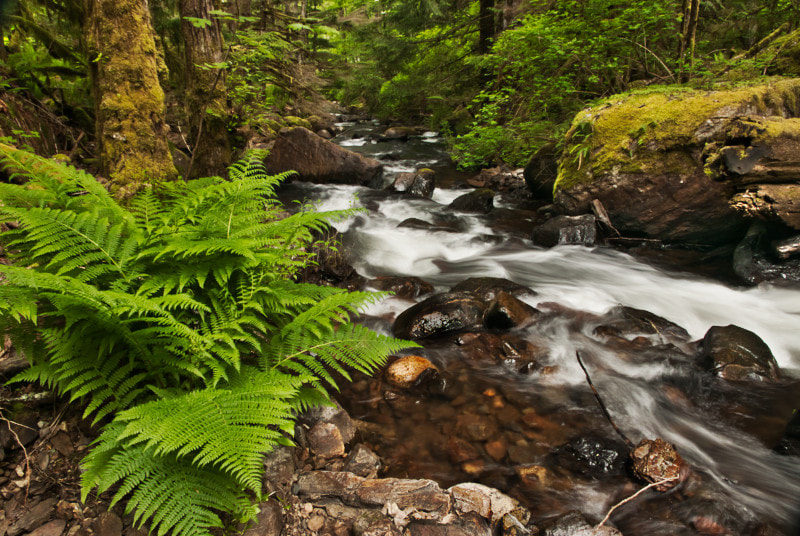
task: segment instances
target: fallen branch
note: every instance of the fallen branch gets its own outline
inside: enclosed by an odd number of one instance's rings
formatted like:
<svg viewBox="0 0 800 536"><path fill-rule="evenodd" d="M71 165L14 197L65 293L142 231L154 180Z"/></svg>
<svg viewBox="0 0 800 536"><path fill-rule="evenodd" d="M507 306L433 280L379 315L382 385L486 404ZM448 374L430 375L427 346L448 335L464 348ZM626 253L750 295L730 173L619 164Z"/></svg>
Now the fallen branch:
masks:
<svg viewBox="0 0 800 536"><path fill-rule="evenodd" d="M0 410L0 421L4 421L7 425L8 429L23 452L24 458L25 470L23 475L19 475L20 477L24 477L23 481L25 484L26 489L25 496L25 502L27 502L30 489L31 471L30 457L27 450L14 429L11 424L30 429L30 427L17 423L6 418Z"/></svg>
<svg viewBox="0 0 800 536"><path fill-rule="evenodd" d="M578 351L576 351L576 356L579 364L584 373L588 383L606 418L617 433L630 448L633 449L634 445L615 423L607 409L594 385Z"/></svg>
<svg viewBox="0 0 800 536"><path fill-rule="evenodd" d="M635 493L612 506L603 519L595 528L600 528L607 522L614 511L621 506L631 501L649 489L657 486L677 479L677 477L670 478L651 483L639 490Z"/></svg>

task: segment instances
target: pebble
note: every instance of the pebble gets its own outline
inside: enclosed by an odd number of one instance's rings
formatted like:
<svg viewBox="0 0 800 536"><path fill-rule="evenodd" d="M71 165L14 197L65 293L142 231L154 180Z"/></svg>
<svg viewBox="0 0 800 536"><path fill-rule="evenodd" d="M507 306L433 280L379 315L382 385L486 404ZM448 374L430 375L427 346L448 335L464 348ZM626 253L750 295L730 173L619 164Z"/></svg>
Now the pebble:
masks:
<svg viewBox="0 0 800 536"><path fill-rule="evenodd" d="M307 521L307 527L309 530L316 531L320 530L324 525L325 520L323 516L316 515L312 517Z"/></svg>

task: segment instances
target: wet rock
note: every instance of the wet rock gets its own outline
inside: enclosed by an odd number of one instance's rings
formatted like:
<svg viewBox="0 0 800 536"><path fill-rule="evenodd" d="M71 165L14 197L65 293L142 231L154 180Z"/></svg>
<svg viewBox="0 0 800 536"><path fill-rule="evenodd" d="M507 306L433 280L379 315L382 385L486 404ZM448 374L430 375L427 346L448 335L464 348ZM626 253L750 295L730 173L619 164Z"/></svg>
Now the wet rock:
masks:
<svg viewBox="0 0 800 536"><path fill-rule="evenodd" d="M495 489L478 483L462 483L447 489L453 498L455 509L464 514L474 512L495 525L501 521L504 516L511 514L524 525L530 520L530 512L519 504L519 502Z"/></svg>
<svg viewBox="0 0 800 536"><path fill-rule="evenodd" d="M481 327L486 306L482 301L467 293L451 292L432 296L415 305L398 315L393 328L394 335L400 338L415 339L422 339L459 331L464 331Z"/></svg>
<svg viewBox="0 0 800 536"><path fill-rule="evenodd" d="M671 489L687 478L689 471L689 466L677 452L673 446L662 439L658 438L654 440L644 439L632 450L630 456L633 462L634 473L640 478L650 483L663 482L654 488L662 492Z"/></svg>
<svg viewBox="0 0 800 536"><path fill-rule="evenodd" d="M407 141L410 136L416 134L416 129L413 127L408 127L401 126L397 127L389 127L379 137L378 141Z"/></svg>
<svg viewBox="0 0 800 536"><path fill-rule="evenodd" d="M690 335L685 329L664 318L644 310L623 306L614 307L600 319L600 325L595 330L596 335L620 337L630 340L636 337L644 335L655 339L654 343L683 343L689 341Z"/></svg>
<svg viewBox="0 0 800 536"><path fill-rule="evenodd" d="M581 437L571 441L560 448L557 454L559 461L565 466L572 470L591 477L597 478L611 474L617 474L621 472L625 463L625 457L623 452L628 452L626 448L615 442L607 439L596 437Z"/></svg>
<svg viewBox="0 0 800 536"><path fill-rule="evenodd" d="M553 519L547 520L537 525L539 527L541 536L622 536L622 533L611 527L605 526L599 527L590 525L580 513L576 512L571 512Z"/></svg>
<svg viewBox="0 0 800 536"><path fill-rule="evenodd" d="M309 431L307 437L311 451L315 455L325 458L342 457L345 453L345 445L341 433L337 427L333 423L320 422L313 426Z"/></svg>
<svg viewBox="0 0 800 536"><path fill-rule="evenodd" d="M517 297L524 295L536 296L536 292L529 288L504 278L488 277L473 277L460 282L451 289L452 292L460 292L472 294L485 302L490 302L495 299L500 292L504 292L512 296Z"/></svg>
<svg viewBox="0 0 800 536"><path fill-rule="evenodd" d="M487 328L503 330L530 325L539 314L538 310L508 293L500 291L495 299L489 306L484 317L484 323Z"/></svg>
<svg viewBox="0 0 800 536"><path fill-rule="evenodd" d="M493 208L494 191L487 188L480 188L460 196L453 200L448 208L454 210L463 212L485 214L491 211Z"/></svg>
<svg viewBox="0 0 800 536"><path fill-rule="evenodd" d="M433 292L434 286L418 277L377 277L369 283L378 290L391 292L401 298L411 299L426 294Z"/></svg>
<svg viewBox="0 0 800 536"><path fill-rule="evenodd" d="M764 341L753 332L734 325L711 327L704 336L702 343L701 365L722 378L733 381L751 380L760 381L773 381L778 379L778 365L771 351Z"/></svg>
<svg viewBox="0 0 800 536"><path fill-rule="evenodd" d="M791 258L800 256L800 234L786 239L773 242L771 246L771 250L776 258L783 260L786 260Z"/></svg>
<svg viewBox="0 0 800 536"><path fill-rule="evenodd" d="M331 405L317 406L309 409L301 416L300 421L312 427L319 423L330 423L335 425L338 429L344 442L347 443L353 439L355 432L355 426L349 415L341 406L338 402L333 401Z"/></svg>
<svg viewBox="0 0 800 536"><path fill-rule="evenodd" d="M399 358L388 366L385 372L385 377L388 383L399 388L406 389L417 385L439 374L435 365L429 360L421 356L410 355Z"/></svg>
<svg viewBox="0 0 800 536"><path fill-rule="evenodd" d="M456 428L460 436L472 441L483 441L491 439L495 437L499 431L496 422L489 415L480 415L472 413L463 413L457 416L456 424Z"/></svg>
<svg viewBox="0 0 800 536"><path fill-rule="evenodd" d="M468 461L478 459L480 456L478 450L470 443L459 437L451 436L447 442L447 454L451 462L458 464Z"/></svg>
<svg viewBox="0 0 800 536"><path fill-rule="evenodd" d="M490 188L495 191L507 192L519 199L530 195L521 172L523 170L513 170L504 165L501 165L496 167L483 169L474 177L467 179L467 184L476 188Z"/></svg>
<svg viewBox="0 0 800 536"><path fill-rule="evenodd" d="M545 247L551 247L570 244L574 245L593 246L597 237L595 216L586 214L577 216L557 216L534 228L532 235L532 240L535 245Z"/></svg>
<svg viewBox="0 0 800 536"><path fill-rule="evenodd" d="M282 128L269 155L265 160L268 171L274 174L292 170L297 172L300 180L323 184L342 184L365 185L377 181L382 174L383 166L376 160L364 157L357 153L344 149L333 143L320 137L304 127Z"/></svg>
<svg viewBox="0 0 800 536"><path fill-rule="evenodd" d="M119 516L113 512L107 511L100 515L93 524L93 531L96 536L117 536L122 533L123 523Z"/></svg>
<svg viewBox="0 0 800 536"><path fill-rule="evenodd" d="M351 449L345 461L344 470L366 478L374 478L377 474L381 467L381 460L374 452L364 445L359 443Z"/></svg>
<svg viewBox="0 0 800 536"><path fill-rule="evenodd" d="M523 175L527 186L533 194L534 199L552 202L553 198L553 191L558 172L558 158L560 154L554 142L546 144L536 151L529 162L524 168Z"/></svg>
<svg viewBox="0 0 800 536"><path fill-rule="evenodd" d="M493 460L497 462L501 462L505 458L508 451L508 446L506 441L503 437L495 440L489 441L484 445L486 452Z"/></svg>
<svg viewBox="0 0 800 536"><path fill-rule="evenodd" d="M386 189L396 192L404 192L414 197L431 198L436 185L435 174L433 170L426 168L422 168L414 172L407 172L398 174L393 183Z"/></svg>

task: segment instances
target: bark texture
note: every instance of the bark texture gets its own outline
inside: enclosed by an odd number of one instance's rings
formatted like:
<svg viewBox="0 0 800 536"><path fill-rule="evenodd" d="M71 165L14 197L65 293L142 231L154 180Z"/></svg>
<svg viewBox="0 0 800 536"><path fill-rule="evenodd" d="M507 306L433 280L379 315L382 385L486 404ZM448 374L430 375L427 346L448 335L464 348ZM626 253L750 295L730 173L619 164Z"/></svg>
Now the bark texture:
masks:
<svg viewBox="0 0 800 536"><path fill-rule="evenodd" d="M130 196L147 183L176 179L178 175L172 160L166 136L168 128L165 122L164 93L159 83L158 70L158 56L149 11L145 0L86 0L86 40L89 53L95 103L98 152L102 173L112 180L115 192L122 197Z"/></svg>
<svg viewBox="0 0 800 536"><path fill-rule="evenodd" d="M211 67L224 61L223 43L220 25L218 19L209 13L216 8L211 0L181 0L179 4L182 21L181 27L185 43L186 102L186 114L189 125L190 141L192 148L192 159L187 175L191 177L216 175L224 177L231 158L227 127L228 108L226 98L226 83L224 69ZM209 25L196 26L185 18L190 17L211 21Z"/></svg>

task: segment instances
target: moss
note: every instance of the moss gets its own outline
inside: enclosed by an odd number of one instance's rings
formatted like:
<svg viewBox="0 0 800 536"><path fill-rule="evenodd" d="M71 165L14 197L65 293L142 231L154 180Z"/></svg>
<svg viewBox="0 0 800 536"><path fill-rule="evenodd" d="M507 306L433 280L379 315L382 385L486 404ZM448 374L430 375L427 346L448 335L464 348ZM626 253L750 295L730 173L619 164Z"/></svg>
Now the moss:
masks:
<svg viewBox="0 0 800 536"><path fill-rule="evenodd" d="M287 126L294 127L299 126L307 129L312 131L312 126L310 122L306 119L295 116L284 116L284 120Z"/></svg>
<svg viewBox="0 0 800 536"><path fill-rule="evenodd" d="M800 115L797 105L800 100L800 79L778 80L770 84L719 91L701 91L670 87L613 96L576 115L565 138L565 149L562 155L555 189L567 189L581 183L591 182L595 176L613 173L687 173L696 165L685 149L693 146L700 152L705 145L724 133L718 130L724 127L724 120L739 115ZM588 130L590 134L580 135Z"/></svg>

